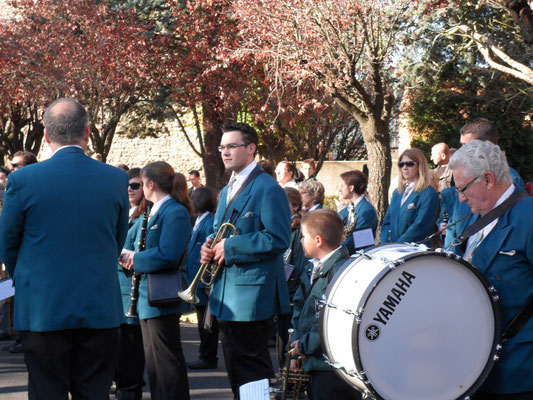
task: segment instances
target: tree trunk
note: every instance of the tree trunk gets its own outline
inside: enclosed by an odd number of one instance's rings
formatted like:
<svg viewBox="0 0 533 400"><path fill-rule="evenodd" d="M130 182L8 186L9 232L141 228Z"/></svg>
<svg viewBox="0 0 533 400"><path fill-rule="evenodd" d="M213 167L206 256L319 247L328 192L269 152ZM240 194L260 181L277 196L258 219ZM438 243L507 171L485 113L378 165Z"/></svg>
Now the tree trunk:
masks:
<svg viewBox="0 0 533 400"><path fill-rule="evenodd" d="M378 214L378 224L380 227L388 207L388 191L390 183L391 173L391 159L390 136L388 125L380 121L371 118L361 123L361 128L367 149L369 164L369 179L368 190L372 204L375 206Z"/></svg>
<svg viewBox="0 0 533 400"><path fill-rule="evenodd" d="M220 144L223 126L225 121L221 114L215 111L209 102L203 102L202 106L203 116L203 125L205 150L202 159L206 181L206 185L211 188L217 193L224 187L227 182L227 174L225 174L225 169L218 147Z"/></svg>

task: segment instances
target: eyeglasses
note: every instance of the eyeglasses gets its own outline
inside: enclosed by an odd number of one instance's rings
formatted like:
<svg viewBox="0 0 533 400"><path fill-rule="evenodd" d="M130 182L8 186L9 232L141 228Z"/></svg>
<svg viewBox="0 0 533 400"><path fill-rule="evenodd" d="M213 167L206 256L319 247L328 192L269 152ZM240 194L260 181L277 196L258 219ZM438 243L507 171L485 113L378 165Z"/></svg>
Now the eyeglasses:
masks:
<svg viewBox="0 0 533 400"><path fill-rule="evenodd" d="M245 147L249 145L244 143L242 144L235 144L221 145L218 148L219 152L221 152L225 150L226 149L231 150L235 149L239 147Z"/></svg>
<svg viewBox="0 0 533 400"><path fill-rule="evenodd" d="M25 165L22 163L12 163L10 164L12 168L17 168L22 167Z"/></svg>
<svg viewBox="0 0 533 400"><path fill-rule="evenodd" d="M465 195L465 191L481 176L478 176L476 177L468 183L465 187L461 189L456 186L455 188L458 194L462 194Z"/></svg>
<svg viewBox="0 0 533 400"><path fill-rule="evenodd" d="M140 189L140 188L142 184L140 183L129 183L129 187L133 190L137 190Z"/></svg>
<svg viewBox="0 0 533 400"><path fill-rule="evenodd" d="M418 163L414 161L406 161L404 162L398 162L398 165L400 168L404 168L402 167L406 166L410 168L413 167Z"/></svg>

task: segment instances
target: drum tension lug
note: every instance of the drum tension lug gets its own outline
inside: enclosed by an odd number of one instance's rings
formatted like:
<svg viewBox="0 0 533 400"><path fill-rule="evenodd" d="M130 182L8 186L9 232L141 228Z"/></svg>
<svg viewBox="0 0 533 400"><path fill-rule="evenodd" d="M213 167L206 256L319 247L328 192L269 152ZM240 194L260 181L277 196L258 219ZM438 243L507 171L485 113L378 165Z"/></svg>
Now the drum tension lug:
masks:
<svg viewBox="0 0 533 400"><path fill-rule="evenodd" d="M331 308L337 309L337 306L334 304L328 302L326 296L324 295L322 295L322 299L320 300L316 300L315 302L318 310L320 310L326 306L330 307Z"/></svg>
<svg viewBox="0 0 533 400"><path fill-rule="evenodd" d="M405 260L401 259L393 261L388 259L385 257L381 257L381 261L391 270L395 270L398 266L404 264L405 262Z"/></svg>
<svg viewBox="0 0 533 400"><path fill-rule="evenodd" d="M360 250L355 252L355 255L362 257L368 260L373 260L375 257L368 253L366 253L362 250Z"/></svg>

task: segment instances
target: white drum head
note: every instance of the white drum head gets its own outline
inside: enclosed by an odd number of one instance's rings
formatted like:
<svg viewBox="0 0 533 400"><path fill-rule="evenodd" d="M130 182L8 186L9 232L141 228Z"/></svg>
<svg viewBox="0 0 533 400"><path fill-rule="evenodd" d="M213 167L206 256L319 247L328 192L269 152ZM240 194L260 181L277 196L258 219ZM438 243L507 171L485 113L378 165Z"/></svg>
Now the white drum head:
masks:
<svg viewBox="0 0 533 400"><path fill-rule="evenodd" d="M366 302L360 324L354 324L352 344L354 358L358 372L364 371L370 390L384 399L397 400L450 400L459 398L472 388L486 371L494 353L497 340L497 318L493 302L488 293L485 284L470 268L458 261L433 253L420 253L408 258L406 262L386 274L373 289Z"/></svg>

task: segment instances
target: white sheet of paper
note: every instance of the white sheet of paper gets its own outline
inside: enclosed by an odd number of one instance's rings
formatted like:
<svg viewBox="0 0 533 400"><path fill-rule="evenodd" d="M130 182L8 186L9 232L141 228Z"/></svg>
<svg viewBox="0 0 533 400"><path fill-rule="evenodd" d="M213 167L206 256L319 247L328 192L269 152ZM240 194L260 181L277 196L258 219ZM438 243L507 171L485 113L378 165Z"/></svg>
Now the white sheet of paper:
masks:
<svg viewBox="0 0 533 400"><path fill-rule="evenodd" d="M366 228L354 231L353 234L354 244L356 249L373 245L375 244L375 239L371 228L369 227L370 228Z"/></svg>
<svg viewBox="0 0 533 400"><path fill-rule="evenodd" d="M13 287L13 283L12 279L8 278L7 278L0 280L0 301L11 297L14 296L15 292L15 288Z"/></svg>
<svg viewBox="0 0 533 400"><path fill-rule="evenodd" d="M124 249L124 247L121 251L121 255L124 254L130 253L134 253L136 252L128 249Z"/></svg>
<svg viewBox="0 0 533 400"><path fill-rule="evenodd" d="M240 386L239 388L240 400L270 400L270 393L269 382L267 378L262 380L250 382Z"/></svg>

